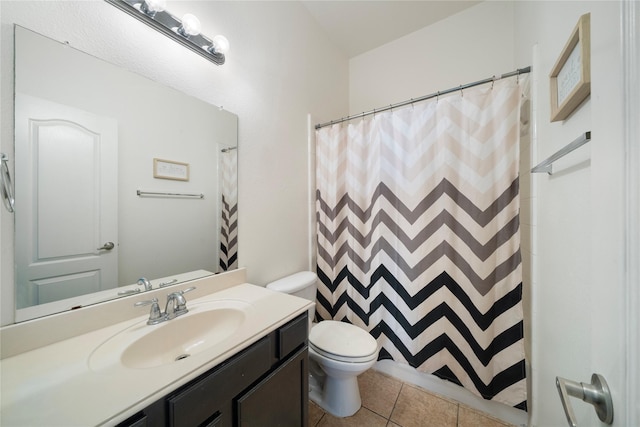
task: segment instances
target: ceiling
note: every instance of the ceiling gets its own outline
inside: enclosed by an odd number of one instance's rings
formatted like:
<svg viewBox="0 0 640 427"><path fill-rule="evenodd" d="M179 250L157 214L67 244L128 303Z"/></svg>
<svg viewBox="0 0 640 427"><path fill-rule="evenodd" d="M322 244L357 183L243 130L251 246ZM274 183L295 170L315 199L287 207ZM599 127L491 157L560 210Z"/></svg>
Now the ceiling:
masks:
<svg viewBox="0 0 640 427"><path fill-rule="evenodd" d="M439 0L416 0L410 1L400 0L300 0L334 43L342 48L346 55L351 58L427 26L479 3L479 1Z"/></svg>

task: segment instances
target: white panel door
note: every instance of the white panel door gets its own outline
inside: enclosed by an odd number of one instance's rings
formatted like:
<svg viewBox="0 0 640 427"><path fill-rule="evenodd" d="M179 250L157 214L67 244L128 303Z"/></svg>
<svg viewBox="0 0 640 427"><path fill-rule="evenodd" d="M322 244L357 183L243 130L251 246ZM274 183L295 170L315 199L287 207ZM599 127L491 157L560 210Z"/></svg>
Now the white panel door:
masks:
<svg viewBox="0 0 640 427"><path fill-rule="evenodd" d="M554 380L558 376L577 382L591 383L593 373L604 376L611 394L614 427L640 426L639 309L639 214L640 210L638 136L640 101L638 94L638 73L629 71L640 69L640 27L632 25L640 16L640 3L632 2L535 2L551 18L543 26L554 29L563 22L571 22L585 12L591 12L591 97L562 123L549 123L548 109L538 120L538 153L541 160L562 146L567 144L581 132L591 130L592 141L555 163L552 176L535 176L537 213L535 256L537 281L533 285L533 395L531 427L561 427L569 425ZM578 397L568 397L575 420L580 427L606 427L595 408ZM538 106L548 100L548 87L540 85ZM541 48L539 54L553 64L556 54ZM541 82L549 82L545 66L537 67Z"/></svg>
<svg viewBox="0 0 640 427"><path fill-rule="evenodd" d="M113 119L99 116L77 109L23 94L16 94L16 145L15 150L16 172L16 256L17 308L46 303L116 287L118 283L117 190L117 122Z"/></svg>

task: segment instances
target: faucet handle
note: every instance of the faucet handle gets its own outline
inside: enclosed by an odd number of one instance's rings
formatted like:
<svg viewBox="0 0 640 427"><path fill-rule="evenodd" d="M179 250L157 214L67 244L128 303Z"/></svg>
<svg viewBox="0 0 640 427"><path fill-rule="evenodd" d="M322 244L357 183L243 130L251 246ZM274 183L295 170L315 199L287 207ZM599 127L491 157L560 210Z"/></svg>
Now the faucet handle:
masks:
<svg viewBox="0 0 640 427"><path fill-rule="evenodd" d="M183 296L186 293L196 289L196 287L190 287L183 290L175 291L168 294L167 297L170 298L184 299Z"/></svg>
<svg viewBox="0 0 640 427"><path fill-rule="evenodd" d="M196 287L190 287L183 290L179 291L176 292L177 295L176 295L178 303L178 307L176 307L177 309L182 310L182 309L186 310L186 300L183 295L186 293L196 289Z"/></svg>
<svg viewBox="0 0 640 427"><path fill-rule="evenodd" d="M148 325L154 325L159 323L165 320L165 317L161 311L158 303L158 299L154 297L150 300L140 301L134 304L135 307L142 306L151 305L151 307L148 321L147 322Z"/></svg>
<svg viewBox="0 0 640 427"><path fill-rule="evenodd" d="M166 282L163 282L159 284L159 288L161 288L169 286L178 282L178 279L174 279L176 278L173 279Z"/></svg>

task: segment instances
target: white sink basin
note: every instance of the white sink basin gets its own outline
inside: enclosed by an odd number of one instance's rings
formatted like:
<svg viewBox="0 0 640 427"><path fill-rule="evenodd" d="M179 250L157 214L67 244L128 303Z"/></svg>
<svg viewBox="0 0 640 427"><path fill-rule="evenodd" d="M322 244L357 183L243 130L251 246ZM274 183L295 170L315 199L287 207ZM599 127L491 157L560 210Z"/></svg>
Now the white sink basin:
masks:
<svg viewBox="0 0 640 427"><path fill-rule="evenodd" d="M222 344L236 332L245 322L248 312L252 307L250 303L238 300L218 300L188 305L189 313L156 325L147 325L146 320L140 321L115 335L103 343L92 352L89 359L89 365L92 370L99 371L115 365L122 366L133 369L146 369L180 362L192 356Z"/></svg>

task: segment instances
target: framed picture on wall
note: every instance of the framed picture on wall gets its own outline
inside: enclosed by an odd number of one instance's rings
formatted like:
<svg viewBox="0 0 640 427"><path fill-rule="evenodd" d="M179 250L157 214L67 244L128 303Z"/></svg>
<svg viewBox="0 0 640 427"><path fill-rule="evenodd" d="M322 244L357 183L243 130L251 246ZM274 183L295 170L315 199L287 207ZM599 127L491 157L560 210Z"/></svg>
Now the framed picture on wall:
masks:
<svg viewBox="0 0 640 427"><path fill-rule="evenodd" d="M153 160L153 177L159 179L167 179L183 181L189 181L189 164L185 163L155 158Z"/></svg>
<svg viewBox="0 0 640 427"><path fill-rule="evenodd" d="M570 37L563 49L550 74L551 122L564 120L585 100L590 93L590 13L581 16Z"/></svg>

